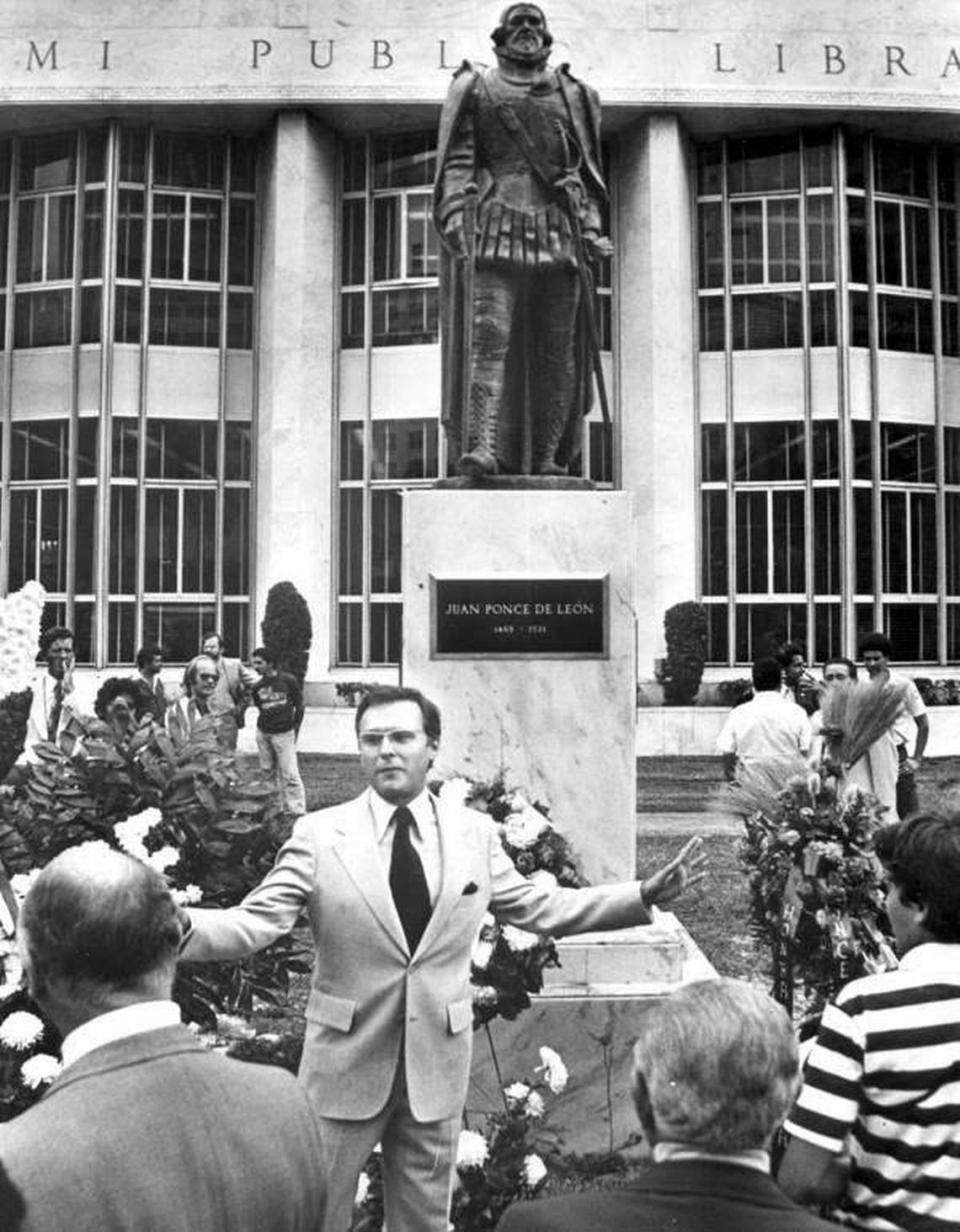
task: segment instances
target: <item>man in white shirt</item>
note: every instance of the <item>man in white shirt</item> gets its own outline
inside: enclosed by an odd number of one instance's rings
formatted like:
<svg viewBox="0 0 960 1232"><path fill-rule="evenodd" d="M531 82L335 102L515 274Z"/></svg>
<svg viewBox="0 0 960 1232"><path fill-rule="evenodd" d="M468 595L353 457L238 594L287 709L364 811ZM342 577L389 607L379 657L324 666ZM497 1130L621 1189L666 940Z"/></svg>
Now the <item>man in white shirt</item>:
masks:
<svg viewBox="0 0 960 1232"><path fill-rule="evenodd" d="M162 1228L167 1232L321 1232L324 1196L318 1160L322 1149L318 1125L307 1098L292 1076L281 1069L229 1060L210 1051L183 1025L171 992L181 934L176 909L162 875L133 858L91 842L63 852L42 870L29 890L20 916L19 941L31 996L63 1035L62 1069L40 1102L0 1128L0 1156L8 1184L0 1190L0 1227L26 1232L128 1232L133 1228Z"/></svg>
<svg viewBox="0 0 960 1232"><path fill-rule="evenodd" d="M24 749L18 760L18 765L37 762L35 746L38 742L47 741L60 745L66 753L71 753L77 734L70 730L74 720L88 716L93 707L81 707L74 677L74 634L68 627L54 627L45 631L41 637L40 650L47 663L46 670L37 673L30 685L33 696L28 717Z"/></svg>
<svg viewBox="0 0 960 1232"><path fill-rule="evenodd" d="M872 632L860 641L860 655L867 673L874 682L891 684L900 694L902 701L901 708L891 730L897 750L898 761L897 800L897 813L902 820L918 810L916 773L921 763L929 735L929 722L925 705L913 680L903 674L890 671L889 663L892 653L892 642L882 632ZM912 756L909 751L910 742L916 738Z"/></svg>
<svg viewBox="0 0 960 1232"><path fill-rule="evenodd" d="M747 767L762 762L794 761L809 754L812 740L811 724L806 714L792 699L781 694L782 674L780 663L775 658L760 658L752 666L754 697L731 711L716 741L716 750L723 758L725 776L731 781L735 776L738 764Z"/></svg>

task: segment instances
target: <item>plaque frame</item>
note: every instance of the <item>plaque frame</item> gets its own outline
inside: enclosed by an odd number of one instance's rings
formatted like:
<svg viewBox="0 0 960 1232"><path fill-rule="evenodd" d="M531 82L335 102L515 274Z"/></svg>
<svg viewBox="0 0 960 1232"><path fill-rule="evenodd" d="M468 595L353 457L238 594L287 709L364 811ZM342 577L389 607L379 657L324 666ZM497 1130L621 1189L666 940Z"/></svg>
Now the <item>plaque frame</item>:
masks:
<svg viewBox="0 0 960 1232"><path fill-rule="evenodd" d="M602 660L610 658L610 574L606 571L574 571L563 573L518 570L514 571L482 572L466 575L459 573L430 573L429 583L430 658L437 660L483 660L487 659L524 661L539 660ZM450 651L438 649L439 592L445 582L475 583L479 584L513 582L532 584L547 582L555 584L585 582L600 583L601 619L601 650L549 650L511 648L503 651L480 649Z"/></svg>

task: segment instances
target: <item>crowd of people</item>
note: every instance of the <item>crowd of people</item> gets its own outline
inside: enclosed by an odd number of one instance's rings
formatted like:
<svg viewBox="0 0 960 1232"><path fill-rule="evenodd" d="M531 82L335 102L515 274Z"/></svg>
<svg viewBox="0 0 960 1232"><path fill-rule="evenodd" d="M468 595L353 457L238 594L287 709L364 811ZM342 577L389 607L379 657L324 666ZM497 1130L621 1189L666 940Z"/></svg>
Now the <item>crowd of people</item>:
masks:
<svg viewBox="0 0 960 1232"><path fill-rule="evenodd" d="M132 733L146 715L162 725L180 743L188 741L200 722L205 722L224 751L235 751L251 704L257 711L256 744L261 770L275 780L284 811L294 819L306 812L305 792L297 761L296 740L304 715L303 693L299 680L281 667L278 654L262 646L253 651L249 666L225 654L223 638L216 631L204 635L199 651L175 683L164 677L164 653L159 645L143 645L136 654L136 672L128 676L111 676L101 684L95 696L88 696L74 674L74 634L68 627L53 627L41 636L40 655L46 662L31 682L32 695L23 750L17 765L28 765L38 760L37 745L48 741L71 753L87 719L95 715L121 736Z"/></svg>
<svg viewBox="0 0 960 1232"><path fill-rule="evenodd" d="M422 692L403 687L371 689L356 710L357 749L368 787L357 799L298 818L270 873L240 904L227 908L176 907L160 874L126 854L80 848L60 854L33 880L22 909L18 937L31 996L63 1034L63 1069L40 1102L0 1129L0 1228L18 1232L318 1230L348 1232L361 1169L379 1143L386 1227L392 1232L447 1232L472 1044L471 952L484 917L554 936L643 925L706 876L705 848L697 837L642 881L573 889L522 876L505 853L492 819L432 794L426 785L442 736L440 711ZM750 983L716 977L684 986L638 1014L632 1080L639 1130L651 1158L635 1180L615 1189L514 1203L500 1221L505 1232L571 1232L582 1227L643 1232L813 1232L839 1223L862 1229L938 1232L960 1222L960 821L917 812L882 826L876 850L887 874L886 907L901 961L898 969L853 980L828 1006L802 1075L794 1026L781 1006ZM171 990L177 963L241 960L292 929L306 916L315 953L299 1079L209 1053L182 1024ZM261 698L259 736L280 765L289 755L303 701L265 651L257 650L248 675L224 659L221 639L208 638L175 697L165 690L161 651L145 646L133 678L105 682L96 701L104 722L129 723L147 711L168 725L228 713L227 741L244 717L231 684ZM823 696L857 673L846 659L829 660L819 685L794 654L754 664L755 698L733 710L721 740L731 775L755 756L812 755ZM890 644L873 634L860 648L868 672L903 697L882 753L897 767L892 806L910 807L897 787L922 758L927 732L922 707L889 670ZM57 628L46 638L47 669L35 696L34 729L55 736L72 701L70 631Z"/></svg>
<svg viewBox="0 0 960 1232"><path fill-rule="evenodd" d="M859 704L887 718L861 755L848 761L839 754L844 733L829 722L834 690L841 690L859 679L858 665L840 655L824 661L820 683L809 673L801 646L788 643L778 655L759 658L752 665L753 697L732 709L717 738L716 750L722 757L726 778L732 781L746 769L794 763L799 756L837 776L846 785L856 785L876 798L886 821L913 815L918 809L916 773L922 761L929 736L927 709L913 680L889 668L893 649L889 637L877 631L860 639L859 656L872 690L858 694Z"/></svg>

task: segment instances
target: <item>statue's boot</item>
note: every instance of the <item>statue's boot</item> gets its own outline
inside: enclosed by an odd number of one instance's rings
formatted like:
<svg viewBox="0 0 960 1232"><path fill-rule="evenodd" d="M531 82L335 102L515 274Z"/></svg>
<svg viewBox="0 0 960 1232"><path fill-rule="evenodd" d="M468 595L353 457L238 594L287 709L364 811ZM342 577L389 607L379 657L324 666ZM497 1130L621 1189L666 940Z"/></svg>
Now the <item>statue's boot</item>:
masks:
<svg viewBox="0 0 960 1232"><path fill-rule="evenodd" d="M556 454L563 438L569 412L565 403L556 400L543 407L543 417L538 426L532 469L534 474L544 476L560 476L569 474L567 467L558 463L556 459Z"/></svg>
<svg viewBox="0 0 960 1232"><path fill-rule="evenodd" d="M459 459L458 468L461 474L472 479L480 479L496 474L498 469L496 455L498 400L492 397L490 389L486 385L476 382L471 385L470 420L466 437L469 448Z"/></svg>

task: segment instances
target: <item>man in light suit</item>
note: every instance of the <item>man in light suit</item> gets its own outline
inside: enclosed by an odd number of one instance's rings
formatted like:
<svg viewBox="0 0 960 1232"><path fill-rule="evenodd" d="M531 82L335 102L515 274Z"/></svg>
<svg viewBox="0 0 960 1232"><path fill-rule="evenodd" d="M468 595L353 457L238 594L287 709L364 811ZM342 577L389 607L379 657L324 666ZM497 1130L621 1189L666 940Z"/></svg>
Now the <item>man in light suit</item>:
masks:
<svg viewBox="0 0 960 1232"><path fill-rule="evenodd" d="M20 917L19 938L31 994L63 1035L63 1069L39 1103L0 1128L0 1227L6 1232L276 1232L322 1232L323 1190L315 1159L322 1146L316 1117L302 1089L286 1071L226 1059L206 1049L180 1022L179 1008L169 998L182 931L164 879L147 865L96 843L64 851L43 869L28 892Z"/></svg>
<svg viewBox="0 0 960 1232"><path fill-rule="evenodd" d="M769 1150L774 1133L787 1114L799 1086L798 1046L786 1012L765 992L735 979L712 979L685 986L640 1016L633 1071L634 1096L645 1142L652 1150L654 1163L633 1182L619 1189L551 1198L510 1206L498 1225L498 1232L576 1232L593 1227L608 1232L823 1232L836 1228L793 1203L771 1180Z"/></svg>
<svg viewBox="0 0 960 1232"><path fill-rule="evenodd" d="M74 719L88 717L92 712L92 705L84 706L78 697L73 673L74 661L74 633L67 627L55 627L46 630L40 638L40 652L47 665L45 670L37 673L31 683L32 696L23 751L18 759L18 765L35 763L38 759L35 749L37 743L47 741L58 744L68 753L72 752L77 735L71 729Z"/></svg>
<svg viewBox="0 0 960 1232"><path fill-rule="evenodd" d="M371 691L358 706L356 723L361 763L370 786L359 799L300 818L269 875L237 908L191 911L182 957L192 961L237 958L263 947L291 929L306 909L316 949L312 991L306 1008L307 1028L300 1076L321 1116L328 1198L327 1232L347 1232L359 1172L375 1143L382 1142L386 1221L392 1232L446 1232L455 1167L455 1148L468 1081L472 1045L471 950L488 908L500 920L543 933L559 935L648 923L652 905L669 901L702 876L700 839L691 840L674 860L646 881L583 889L545 888L522 877L512 864L489 817L436 800L424 786L441 738L438 707L414 689L383 688Z"/></svg>

